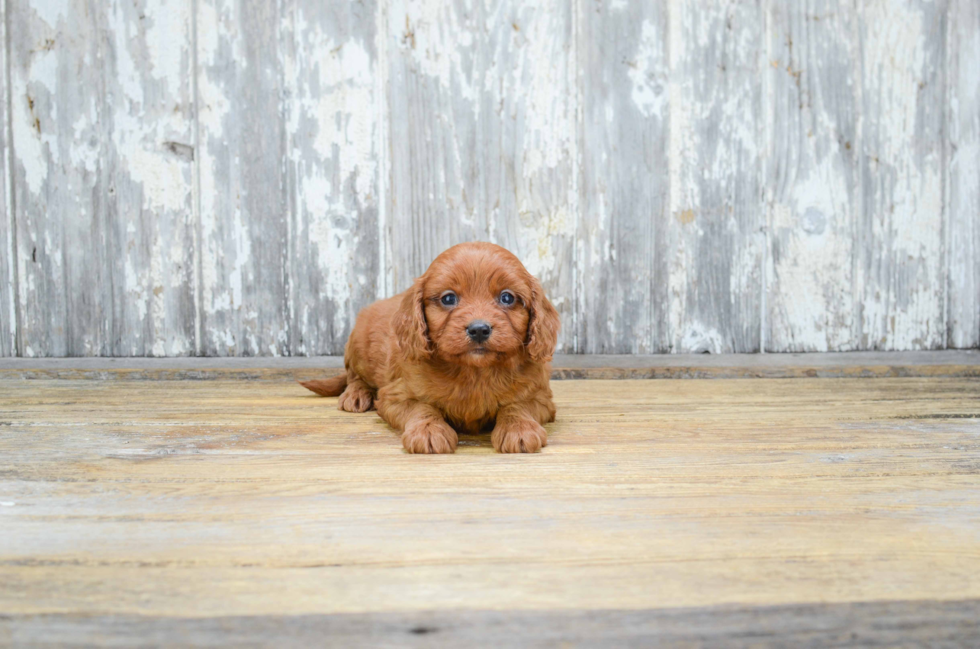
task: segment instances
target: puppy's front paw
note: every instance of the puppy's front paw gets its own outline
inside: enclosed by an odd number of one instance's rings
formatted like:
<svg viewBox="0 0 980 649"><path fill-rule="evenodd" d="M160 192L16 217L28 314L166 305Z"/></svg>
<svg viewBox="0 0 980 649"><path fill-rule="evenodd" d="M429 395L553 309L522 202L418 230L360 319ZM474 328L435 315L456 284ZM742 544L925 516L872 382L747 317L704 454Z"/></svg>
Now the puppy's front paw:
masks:
<svg viewBox="0 0 980 649"><path fill-rule="evenodd" d="M458 439L456 432L443 420L423 419L408 423L402 435L402 439L405 450L411 453L431 454L436 453L453 453L457 447Z"/></svg>
<svg viewBox="0 0 980 649"><path fill-rule="evenodd" d="M547 445L547 434L544 428L537 422L529 419L521 419L516 421L511 421L501 426L496 427L492 433L491 440L494 447L498 452L507 453L531 453L538 452L543 447Z"/></svg>

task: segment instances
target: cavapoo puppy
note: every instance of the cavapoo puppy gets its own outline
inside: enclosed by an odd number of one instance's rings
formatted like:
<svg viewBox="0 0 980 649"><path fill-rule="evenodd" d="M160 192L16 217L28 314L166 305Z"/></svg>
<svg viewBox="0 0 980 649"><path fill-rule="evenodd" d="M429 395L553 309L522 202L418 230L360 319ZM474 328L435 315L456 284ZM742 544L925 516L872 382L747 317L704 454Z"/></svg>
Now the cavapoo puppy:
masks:
<svg viewBox="0 0 980 649"><path fill-rule="evenodd" d="M554 421L555 409L549 384L550 364L560 326L559 316L538 282L511 252L490 243L468 243L455 246L440 254L405 293L372 304L361 311L345 348L345 375L301 383L322 396L340 396L339 408L351 412L363 412L376 407L380 416L401 434L405 449L412 453L453 453L457 446L457 431L473 433L492 430L492 444L498 452L536 452L548 443L543 424Z"/></svg>

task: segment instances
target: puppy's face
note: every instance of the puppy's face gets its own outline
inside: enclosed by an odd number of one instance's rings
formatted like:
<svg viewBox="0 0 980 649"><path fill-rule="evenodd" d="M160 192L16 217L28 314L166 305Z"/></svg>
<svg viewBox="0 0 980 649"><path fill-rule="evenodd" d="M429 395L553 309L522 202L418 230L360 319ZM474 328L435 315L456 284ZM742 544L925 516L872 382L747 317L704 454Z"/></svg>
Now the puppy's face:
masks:
<svg viewBox="0 0 980 649"><path fill-rule="evenodd" d="M434 355L443 360L471 366L487 366L521 351L527 339L532 291L530 277L521 264L506 251L479 248L474 250L464 249L456 254L440 256L427 271L422 287L425 320Z"/></svg>
<svg viewBox="0 0 980 649"><path fill-rule="evenodd" d="M404 358L413 362L433 357L453 363L478 367L488 366L517 354L525 354L532 362L541 363L551 360L560 327L559 316L537 280L529 274L517 258L503 247L487 243L468 243L455 246L439 255L423 276L417 279L413 288L405 293L394 322L394 331Z"/></svg>

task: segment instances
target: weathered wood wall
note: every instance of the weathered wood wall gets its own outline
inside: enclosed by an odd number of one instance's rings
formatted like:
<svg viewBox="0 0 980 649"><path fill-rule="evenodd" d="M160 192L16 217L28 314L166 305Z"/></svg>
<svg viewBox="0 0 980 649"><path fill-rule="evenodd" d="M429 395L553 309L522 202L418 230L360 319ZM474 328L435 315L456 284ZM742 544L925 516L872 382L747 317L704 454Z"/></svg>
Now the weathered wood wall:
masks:
<svg viewBox="0 0 980 649"><path fill-rule="evenodd" d="M804 351L973 347L980 343L980 12L976 0L677 0L329 1L273 0L6 0L3 10L0 222L0 355L295 355L340 353L359 307L405 288L441 249L463 240L493 240L514 250L544 283L564 319L561 351L595 353Z"/></svg>

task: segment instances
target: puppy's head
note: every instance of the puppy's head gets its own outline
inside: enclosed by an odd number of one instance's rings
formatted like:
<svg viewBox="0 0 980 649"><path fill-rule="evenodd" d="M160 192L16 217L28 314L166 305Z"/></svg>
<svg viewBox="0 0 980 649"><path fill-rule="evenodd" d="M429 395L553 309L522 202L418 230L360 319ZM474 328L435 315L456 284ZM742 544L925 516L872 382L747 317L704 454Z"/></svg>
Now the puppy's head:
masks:
<svg viewBox="0 0 980 649"><path fill-rule="evenodd" d="M407 356L416 360L433 356L445 361L472 366L488 366L519 354L525 354L537 363L551 360L560 326L558 314L545 295L539 282L531 276L515 256L500 246L487 243L468 243L454 246L438 256L405 296L396 320L396 334Z"/></svg>

